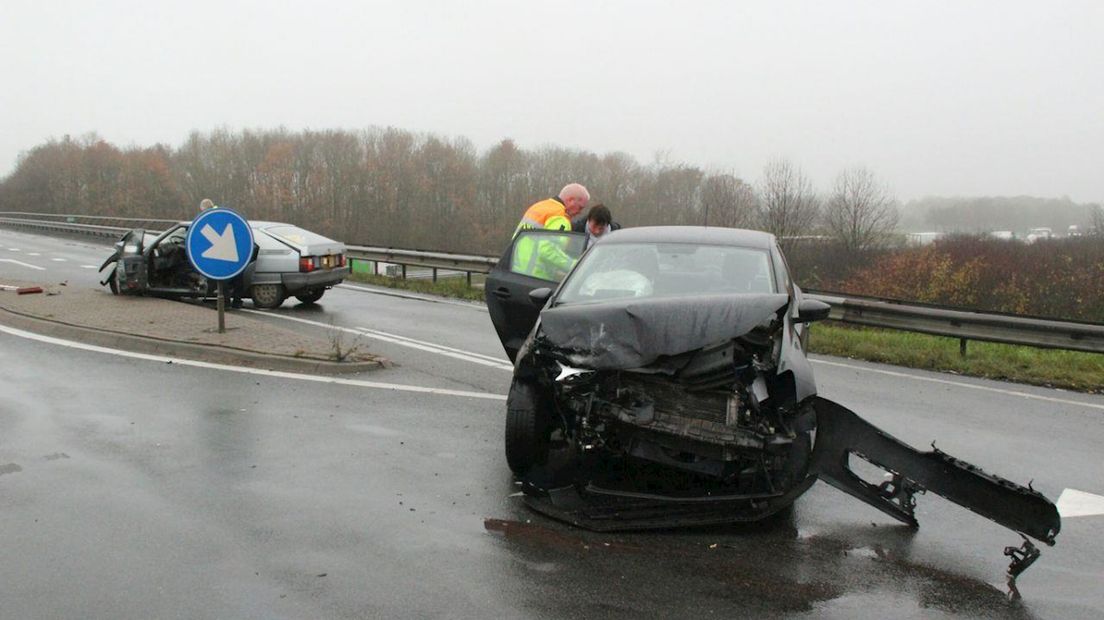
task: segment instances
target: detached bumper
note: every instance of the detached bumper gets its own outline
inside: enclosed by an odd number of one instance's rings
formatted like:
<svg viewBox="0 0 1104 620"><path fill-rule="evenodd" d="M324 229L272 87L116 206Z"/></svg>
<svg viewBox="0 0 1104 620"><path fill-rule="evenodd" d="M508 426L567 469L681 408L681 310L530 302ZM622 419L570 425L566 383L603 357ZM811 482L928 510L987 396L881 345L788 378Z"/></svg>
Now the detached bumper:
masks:
<svg viewBox="0 0 1104 620"><path fill-rule="evenodd" d="M623 531L661 529L753 522L767 518L789 506L816 481L816 476L810 476L786 492L768 496L734 496L685 498L635 497L608 494L592 487L582 490L570 485L548 490L546 494L525 496L525 502L530 508L551 518L593 531Z"/></svg>
<svg viewBox="0 0 1104 620"><path fill-rule="evenodd" d="M301 291L335 286L343 281L349 274L349 266L323 270L307 273L282 273L282 282L288 295L293 295Z"/></svg>

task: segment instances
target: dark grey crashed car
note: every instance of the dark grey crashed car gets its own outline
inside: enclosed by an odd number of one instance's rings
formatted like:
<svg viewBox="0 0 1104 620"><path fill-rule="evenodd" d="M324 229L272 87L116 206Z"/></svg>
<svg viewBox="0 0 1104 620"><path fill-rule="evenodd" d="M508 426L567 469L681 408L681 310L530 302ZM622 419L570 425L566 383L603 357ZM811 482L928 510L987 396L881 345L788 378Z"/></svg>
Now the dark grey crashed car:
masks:
<svg viewBox="0 0 1104 620"><path fill-rule="evenodd" d="M560 284L531 275L554 271L534 267L537 261L578 257L582 247L581 235L529 230L516 237L486 282L486 296L491 318L515 369L507 406L505 441L508 464L524 486L530 507L553 517L593 529L611 530L759 520L788 507L819 478L915 528L915 494L929 490L1024 535L1052 545L1061 525L1055 505L1037 492L981 471L938 450L918 452L881 431L838 404L819 397L803 340L808 323L829 317L827 304L806 298L792 280L774 236L757 231L692 227L622 229L590 247ZM1038 550L1025 538L1023 546L1004 550L1012 559L1011 574L1018 574L1038 556Z"/></svg>

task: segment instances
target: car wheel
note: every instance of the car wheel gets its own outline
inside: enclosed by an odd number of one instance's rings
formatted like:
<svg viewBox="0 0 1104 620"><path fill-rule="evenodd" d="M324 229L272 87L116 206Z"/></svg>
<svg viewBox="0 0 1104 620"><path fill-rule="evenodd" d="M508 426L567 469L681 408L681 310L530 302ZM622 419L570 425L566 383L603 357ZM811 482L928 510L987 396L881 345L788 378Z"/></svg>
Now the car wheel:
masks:
<svg viewBox="0 0 1104 620"><path fill-rule="evenodd" d="M507 414L505 432L505 450L508 465L515 475L521 476L534 466L546 462L549 451L549 420L544 408L540 406L533 386L515 381L511 388L507 406Z"/></svg>
<svg viewBox="0 0 1104 620"><path fill-rule="evenodd" d="M286 297L284 291L283 286L279 284L256 284L251 287L251 297L255 306L267 309L274 309L279 307L284 301Z"/></svg>
<svg viewBox="0 0 1104 620"><path fill-rule="evenodd" d="M301 303L310 304L317 302L323 295L326 289L317 289L300 295L296 295L296 297Z"/></svg>
<svg viewBox="0 0 1104 620"><path fill-rule="evenodd" d="M109 288L113 295L120 295L120 289L118 275L117 271L113 270L110 277L108 278L108 282Z"/></svg>

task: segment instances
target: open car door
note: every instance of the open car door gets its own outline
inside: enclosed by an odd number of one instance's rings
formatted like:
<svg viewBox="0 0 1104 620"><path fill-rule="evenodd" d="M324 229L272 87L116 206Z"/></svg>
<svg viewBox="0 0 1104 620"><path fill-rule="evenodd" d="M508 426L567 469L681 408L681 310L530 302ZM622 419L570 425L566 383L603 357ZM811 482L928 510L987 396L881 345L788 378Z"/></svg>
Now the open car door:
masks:
<svg viewBox="0 0 1104 620"><path fill-rule="evenodd" d="M189 260L186 248L186 237L189 226L185 224L178 224L161 233L157 238L148 243L144 251L148 268L147 277L147 288L151 294L175 297L202 297L211 293L208 281L197 273Z"/></svg>
<svg viewBox="0 0 1104 620"><path fill-rule="evenodd" d="M120 294L131 293L142 293L148 285L148 278L146 260L143 254L145 234L145 229L132 229L116 245L115 254L108 258L100 268L102 270L113 261L116 263L113 271L107 277L106 283L110 285L112 292Z"/></svg>
<svg viewBox="0 0 1104 620"><path fill-rule="evenodd" d="M533 229L520 231L511 242L495 267L488 275L485 286L485 296L490 316L506 352L512 362L536 322L542 307L530 299L529 292L541 288L556 288L576 263L583 250L585 235L581 233Z"/></svg>

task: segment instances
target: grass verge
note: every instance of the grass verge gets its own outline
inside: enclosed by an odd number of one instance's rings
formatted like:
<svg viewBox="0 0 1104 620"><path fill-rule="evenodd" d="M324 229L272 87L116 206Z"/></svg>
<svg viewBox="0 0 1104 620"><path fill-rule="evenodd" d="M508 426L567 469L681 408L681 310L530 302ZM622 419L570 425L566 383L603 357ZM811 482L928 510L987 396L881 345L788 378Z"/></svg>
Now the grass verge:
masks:
<svg viewBox="0 0 1104 620"><path fill-rule="evenodd" d="M890 330L856 327L834 322L824 322L813 325L810 336L810 352L815 353L936 371L1094 393L1104 393L1104 355L974 341L969 341L966 356L960 356L958 339ZM403 279L357 273L349 278L353 281L435 295L479 301L484 299L483 289L467 286L464 278L441 279L436 283L426 279ZM482 283L483 277L473 275L473 283Z"/></svg>
<svg viewBox="0 0 1104 620"><path fill-rule="evenodd" d="M855 327L833 322L815 323L810 334L810 352L923 369L1095 393L1104 393L1104 355L974 341L968 341L966 357L960 356L958 339L898 331Z"/></svg>
<svg viewBox="0 0 1104 620"><path fill-rule="evenodd" d="M429 279L404 279L372 274L353 273L346 280L397 289L476 301L484 301L484 293L482 288L468 287L465 278L441 278L436 283ZM473 284L482 283L482 276L473 275Z"/></svg>

